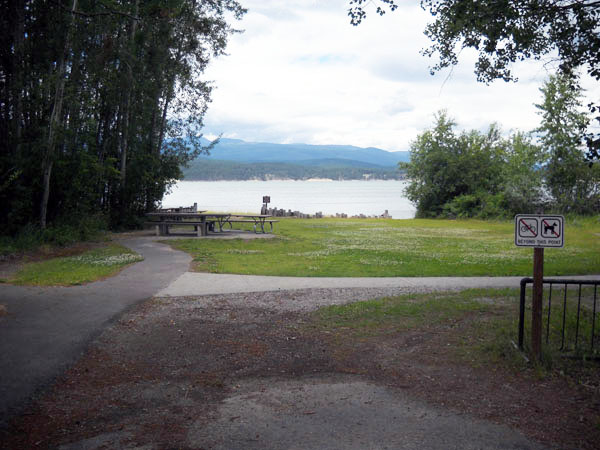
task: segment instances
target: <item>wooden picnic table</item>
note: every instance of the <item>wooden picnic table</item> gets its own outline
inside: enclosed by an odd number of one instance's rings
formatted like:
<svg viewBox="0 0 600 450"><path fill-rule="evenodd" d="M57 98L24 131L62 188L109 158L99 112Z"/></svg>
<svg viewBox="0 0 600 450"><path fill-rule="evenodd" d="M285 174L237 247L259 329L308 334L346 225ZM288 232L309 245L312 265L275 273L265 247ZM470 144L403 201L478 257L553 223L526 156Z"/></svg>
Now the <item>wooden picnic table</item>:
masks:
<svg viewBox="0 0 600 450"><path fill-rule="evenodd" d="M209 227L216 231L214 225L218 226L218 230L222 233L227 224L233 229L233 223L252 223L254 232L258 232L257 227L262 233L266 233L265 224L269 223L271 233L273 230L273 223L279 221L272 219L272 215L256 214L209 213L204 211L192 212L184 212L160 211L146 214L147 218L156 219L145 223L156 226L156 234L160 236L165 235L169 235L169 227L187 225L193 226L198 236L207 236Z"/></svg>
<svg viewBox="0 0 600 450"><path fill-rule="evenodd" d="M258 232L257 227L260 227L261 233L266 233L265 224L269 223L271 233L273 230L273 224L279 221L275 219L272 219L273 215L263 214L231 214L227 217L223 216L216 218L221 232L222 232L224 225L229 224L230 228L233 229L233 223L253 223L253 228L255 233Z"/></svg>

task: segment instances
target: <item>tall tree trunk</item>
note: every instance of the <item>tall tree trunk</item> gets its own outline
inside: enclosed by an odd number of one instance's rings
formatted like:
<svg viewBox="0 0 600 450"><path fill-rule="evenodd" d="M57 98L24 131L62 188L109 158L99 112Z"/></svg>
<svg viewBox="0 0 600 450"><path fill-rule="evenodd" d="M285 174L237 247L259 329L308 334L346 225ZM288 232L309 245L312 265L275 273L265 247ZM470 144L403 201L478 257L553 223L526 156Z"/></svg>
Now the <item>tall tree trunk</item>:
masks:
<svg viewBox="0 0 600 450"><path fill-rule="evenodd" d="M163 107L161 120L159 137L156 150L156 153L159 154L161 149L164 138L166 127L166 121L169 104L172 98L171 88L169 89Z"/></svg>
<svg viewBox="0 0 600 450"><path fill-rule="evenodd" d="M133 87L134 83L132 66L131 64L135 58L134 56L135 46L135 35L137 28L137 17L139 13L139 0L136 0L131 26L128 42L128 51L130 54L129 63L126 64L127 68L127 89L124 102L123 115L123 125L121 137L121 162L120 164L121 198L122 208L124 205L125 195L128 143L129 145L129 133L131 117L130 106Z"/></svg>
<svg viewBox="0 0 600 450"><path fill-rule="evenodd" d="M40 209L40 227L45 230L47 223L48 202L50 191L50 182L54 159L54 146L55 135L61 113L64 96L65 76L66 61L68 56L72 27L73 15L77 6L77 0L73 0L71 10L67 24L67 29L65 39L64 48L57 65L57 78L52 109L50 118L46 143L46 149L42 163L43 175L43 191Z"/></svg>
<svg viewBox="0 0 600 450"><path fill-rule="evenodd" d="M157 113L160 107L159 105L160 99L160 90L156 88L156 92L154 96L152 107L152 112L150 124L149 137L149 144L148 153L151 154L155 150L154 147L156 131Z"/></svg>
<svg viewBox="0 0 600 450"><path fill-rule="evenodd" d="M24 21L25 9L23 0L17 0L15 7L17 20L14 37L15 47L14 54L15 56L13 68L13 82L12 93L15 103L14 115L15 145L15 153L19 158L21 147L22 136L23 104L24 74Z"/></svg>
<svg viewBox="0 0 600 450"><path fill-rule="evenodd" d="M167 78L167 92L162 111L158 143L157 144L156 153L159 154L162 147L163 142L166 129L166 121L168 109L170 103L174 95L173 91L175 83L175 75L173 70L170 77ZM175 59L175 64L179 64L180 56L181 58L182 47L181 40L178 45L177 52Z"/></svg>

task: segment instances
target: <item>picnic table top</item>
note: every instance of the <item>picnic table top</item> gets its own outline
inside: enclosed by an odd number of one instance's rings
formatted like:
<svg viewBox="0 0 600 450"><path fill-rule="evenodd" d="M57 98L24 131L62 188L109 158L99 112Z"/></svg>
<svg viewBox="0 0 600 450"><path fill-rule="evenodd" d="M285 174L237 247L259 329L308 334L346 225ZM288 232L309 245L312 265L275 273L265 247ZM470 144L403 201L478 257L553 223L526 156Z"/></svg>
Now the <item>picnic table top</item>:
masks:
<svg viewBox="0 0 600 450"><path fill-rule="evenodd" d="M146 216L155 217L162 217L193 218L200 217L198 218L207 217L242 217L255 218L259 219L272 217L272 215L258 214L248 214L226 213L208 213L205 211L200 211L196 212L151 212L146 214Z"/></svg>
<svg viewBox="0 0 600 450"><path fill-rule="evenodd" d="M146 216L150 216L154 217L158 216L162 217L166 217L170 216L175 217L194 217L205 216L206 211L188 212L159 212L155 211L155 212L146 213Z"/></svg>

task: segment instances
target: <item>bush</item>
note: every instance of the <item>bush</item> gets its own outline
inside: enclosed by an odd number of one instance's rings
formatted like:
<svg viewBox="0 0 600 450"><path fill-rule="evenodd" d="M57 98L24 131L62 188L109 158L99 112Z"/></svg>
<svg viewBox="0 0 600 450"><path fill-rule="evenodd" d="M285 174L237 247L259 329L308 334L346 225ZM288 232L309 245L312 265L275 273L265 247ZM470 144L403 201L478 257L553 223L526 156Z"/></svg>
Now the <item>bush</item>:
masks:
<svg viewBox="0 0 600 450"><path fill-rule="evenodd" d="M454 217L470 217L478 215L483 204L482 199L489 193L496 193L500 191L503 180L502 171L508 144L501 136L498 127L491 125L485 134L475 130L458 134L454 132L455 122L442 111L436 115L436 122L434 128L419 135L415 141L411 143L410 154L410 163L401 166L406 172L409 183L405 190L407 198L416 205L417 217L433 217L443 215Z"/></svg>
<svg viewBox="0 0 600 450"><path fill-rule="evenodd" d="M478 192L474 194L465 194L454 198L443 206L443 216L449 218L473 218L490 219L505 218L512 215L507 206L504 193L491 194L483 192Z"/></svg>
<svg viewBox="0 0 600 450"><path fill-rule="evenodd" d="M465 194L453 198L443 206L443 216L450 218L467 218L477 216L481 208L481 200L476 194Z"/></svg>
<svg viewBox="0 0 600 450"><path fill-rule="evenodd" d="M99 238L108 228L108 223L106 219L102 214L90 216L85 216L68 220L64 219L56 221L43 231L36 225L29 224L25 226L14 236L0 236L0 254L8 254L37 249L42 245L47 244L60 247L65 246L82 241L87 241Z"/></svg>
<svg viewBox="0 0 600 450"><path fill-rule="evenodd" d="M42 239L44 243L60 246L65 246L77 242L91 240L99 237L101 233L107 230L107 222L103 215L96 215L94 216L85 216L74 219L62 219L57 221L42 232Z"/></svg>

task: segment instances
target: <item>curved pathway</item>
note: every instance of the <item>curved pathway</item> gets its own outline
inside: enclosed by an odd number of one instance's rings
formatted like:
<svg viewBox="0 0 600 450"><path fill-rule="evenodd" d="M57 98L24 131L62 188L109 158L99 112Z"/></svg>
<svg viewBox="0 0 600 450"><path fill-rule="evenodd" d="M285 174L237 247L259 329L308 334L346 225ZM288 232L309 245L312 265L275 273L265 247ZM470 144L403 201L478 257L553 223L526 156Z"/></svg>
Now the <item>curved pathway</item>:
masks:
<svg viewBox="0 0 600 450"><path fill-rule="evenodd" d="M188 255L144 237L126 239L119 242L144 256L144 260L125 269L115 276L108 279L80 286L66 287L32 287L0 285L0 303L6 306L9 315L0 319L0 429L4 426L9 418L20 411L35 393L49 384L80 357L90 341L108 325L130 307L152 296L188 270L192 258Z"/></svg>

